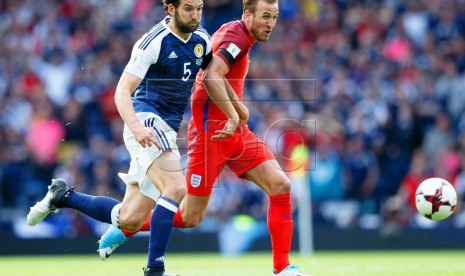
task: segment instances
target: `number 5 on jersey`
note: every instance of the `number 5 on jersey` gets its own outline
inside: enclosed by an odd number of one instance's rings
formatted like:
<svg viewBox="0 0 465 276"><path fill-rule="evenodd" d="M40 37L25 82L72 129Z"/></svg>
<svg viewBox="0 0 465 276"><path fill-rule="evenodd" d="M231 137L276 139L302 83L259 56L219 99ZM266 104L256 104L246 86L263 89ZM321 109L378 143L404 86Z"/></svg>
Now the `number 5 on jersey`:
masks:
<svg viewBox="0 0 465 276"><path fill-rule="evenodd" d="M183 81L187 81L191 75L191 70L187 67L192 63L190 62L185 62L184 65L184 71L182 79Z"/></svg>

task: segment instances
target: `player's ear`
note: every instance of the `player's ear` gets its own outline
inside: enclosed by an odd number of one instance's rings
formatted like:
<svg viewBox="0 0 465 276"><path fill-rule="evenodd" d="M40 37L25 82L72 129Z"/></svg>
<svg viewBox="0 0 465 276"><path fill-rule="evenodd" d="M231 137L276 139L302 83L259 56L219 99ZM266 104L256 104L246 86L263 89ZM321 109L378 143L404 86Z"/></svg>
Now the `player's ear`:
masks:
<svg viewBox="0 0 465 276"><path fill-rule="evenodd" d="M168 4L167 9L168 14L172 17L176 16L175 15L175 9L176 9L174 5L172 4Z"/></svg>
<svg viewBox="0 0 465 276"><path fill-rule="evenodd" d="M249 18L253 16L253 15L249 10L245 10L242 16L244 20Z"/></svg>

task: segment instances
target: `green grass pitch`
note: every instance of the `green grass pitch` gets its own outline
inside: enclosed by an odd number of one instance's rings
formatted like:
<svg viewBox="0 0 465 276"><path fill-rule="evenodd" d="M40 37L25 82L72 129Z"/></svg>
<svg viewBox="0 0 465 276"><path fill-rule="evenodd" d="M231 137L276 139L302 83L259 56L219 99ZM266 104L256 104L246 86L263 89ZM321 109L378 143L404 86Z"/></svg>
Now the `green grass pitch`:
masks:
<svg viewBox="0 0 465 276"><path fill-rule="evenodd" d="M302 271L315 276L363 276L367 275L384 276L402 275L409 276L456 276L465 275L465 251L447 251L437 250L435 251L375 251L355 252L351 251L335 252L319 252L309 257L302 257L297 254L292 254L292 262L299 265ZM141 268L146 264L146 255L120 254L115 254L108 260L104 262L99 259L97 254L91 255L72 255L66 254L55 256L0 256L0 275L17 276L80 276L87 275L110 276L125 275L143 275ZM248 254L235 258L223 258L217 254L173 254L166 255L166 265L172 273L177 273L183 276L271 276L271 256L267 254Z"/></svg>

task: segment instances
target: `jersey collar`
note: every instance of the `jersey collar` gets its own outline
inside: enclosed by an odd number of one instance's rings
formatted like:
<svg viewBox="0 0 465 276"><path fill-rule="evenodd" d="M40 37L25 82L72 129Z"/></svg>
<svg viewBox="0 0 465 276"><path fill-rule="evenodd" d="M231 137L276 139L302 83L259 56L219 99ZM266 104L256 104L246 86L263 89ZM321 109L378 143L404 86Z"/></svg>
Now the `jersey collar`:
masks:
<svg viewBox="0 0 465 276"><path fill-rule="evenodd" d="M237 20L238 23L241 27L245 33L246 33L250 43L253 44L254 42L254 41L249 32L244 21L245 20Z"/></svg>
<svg viewBox="0 0 465 276"><path fill-rule="evenodd" d="M169 31L171 34L183 42L186 43L189 41L192 35L192 33L190 33L188 38L186 39L184 39L179 36L168 26L167 21L168 23L170 19L171 21L171 17L170 16L166 16L163 20L162 23Z"/></svg>

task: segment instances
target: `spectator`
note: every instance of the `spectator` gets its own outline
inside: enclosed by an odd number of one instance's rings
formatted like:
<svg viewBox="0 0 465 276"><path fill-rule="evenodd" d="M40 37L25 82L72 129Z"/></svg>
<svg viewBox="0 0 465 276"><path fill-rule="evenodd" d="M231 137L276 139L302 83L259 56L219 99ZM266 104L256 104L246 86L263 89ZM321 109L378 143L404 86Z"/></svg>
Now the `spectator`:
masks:
<svg viewBox="0 0 465 276"><path fill-rule="evenodd" d="M428 163L428 167L432 168L433 165L442 148L452 146L454 142L454 135L450 125L450 119L446 113L438 113L435 119L435 124L432 129L428 130L423 141L422 148L425 154Z"/></svg>
<svg viewBox="0 0 465 276"><path fill-rule="evenodd" d="M377 161L372 151L368 149L366 142L362 136L358 135L354 135L347 139L346 150L344 161L345 177L345 181L347 188L345 198L357 199L361 202L372 198L374 189L379 177L379 169Z"/></svg>

